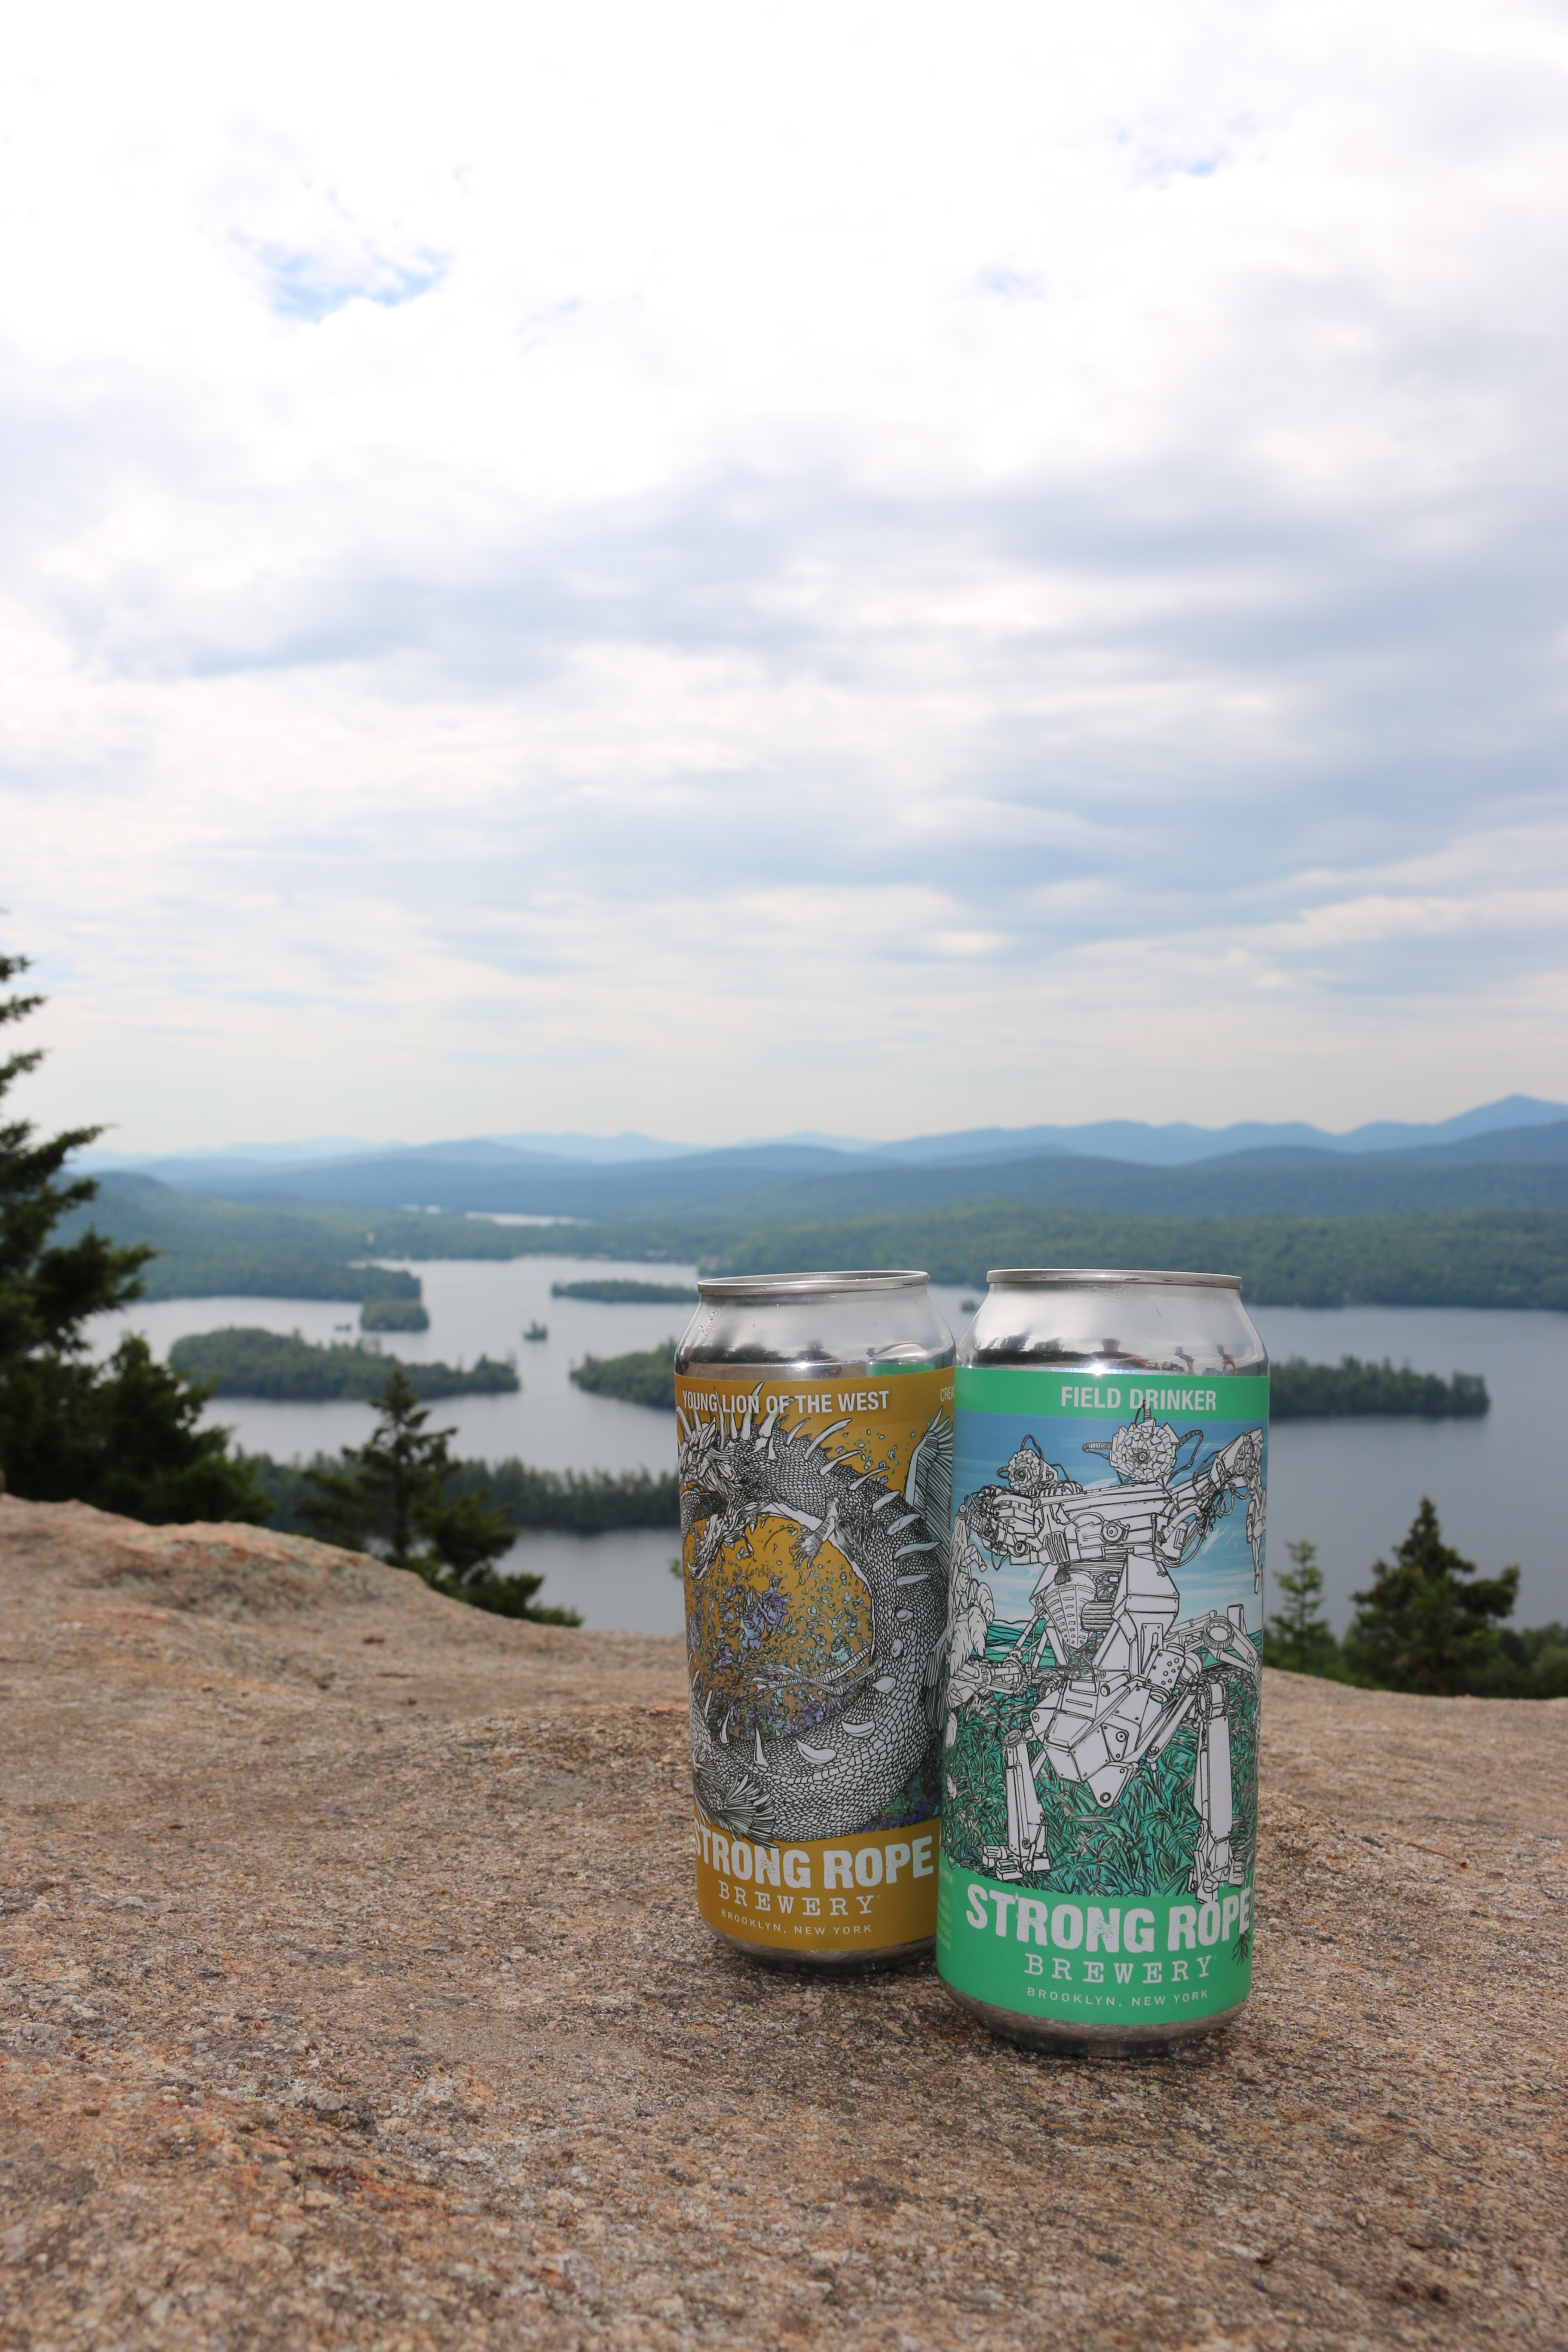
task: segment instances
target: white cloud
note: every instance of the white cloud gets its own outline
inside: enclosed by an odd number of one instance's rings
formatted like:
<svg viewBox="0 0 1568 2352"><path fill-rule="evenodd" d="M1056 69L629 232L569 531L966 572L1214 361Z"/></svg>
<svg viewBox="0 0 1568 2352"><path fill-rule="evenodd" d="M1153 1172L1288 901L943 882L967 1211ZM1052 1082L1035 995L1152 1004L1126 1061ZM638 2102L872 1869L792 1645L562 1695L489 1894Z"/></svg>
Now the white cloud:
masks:
<svg viewBox="0 0 1568 2352"><path fill-rule="evenodd" d="M20 40L0 123L0 425L13 472L0 575L7 936L39 955L58 1052L39 1097L146 1146L246 1135L634 1126L700 1138L805 1126L892 1133L989 1118L1438 1115L1511 1087L1562 1093L1562 653L1564 42L1546 5L1401 5L1384 10L996 6L970 22L927 7L415 8L68 10L38 18Z"/></svg>

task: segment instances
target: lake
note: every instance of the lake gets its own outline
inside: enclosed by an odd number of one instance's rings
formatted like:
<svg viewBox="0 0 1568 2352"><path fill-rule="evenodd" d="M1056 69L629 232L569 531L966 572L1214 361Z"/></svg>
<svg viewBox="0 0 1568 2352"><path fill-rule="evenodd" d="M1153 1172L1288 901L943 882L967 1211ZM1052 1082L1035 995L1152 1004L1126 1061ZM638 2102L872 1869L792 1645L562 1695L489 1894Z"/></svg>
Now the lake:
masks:
<svg viewBox="0 0 1568 2352"><path fill-rule="evenodd" d="M1373 1560L1403 1538L1424 1493L1436 1502L1447 1538L1486 1573L1517 1560L1523 1570L1518 1623L1568 1620L1568 1556L1562 1499L1550 1481L1560 1442L1557 1402L1568 1368L1568 1317L1464 1308L1255 1309L1270 1356L1333 1363L1347 1353L1441 1373L1480 1372L1488 1381L1493 1410L1483 1421L1427 1423L1395 1420L1283 1424L1270 1436L1268 1561L1273 1571L1287 1566L1286 1543L1305 1538L1318 1543L1331 1621L1342 1632ZM419 1264L431 1330L386 1337L383 1351L410 1360L515 1354L524 1385L521 1394L453 1399L432 1406L433 1425L456 1429L455 1452L494 1461L513 1454L542 1468L669 1470L675 1462L673 1423L645 1408L584 1394L568 1381L568 1369L590 1351L602 1356L651 1347L679 1332L689 1311L678 1306L611 1305L550 1297L550 1283L602 1276L695 1281L694 1269L551 1257ZM673 1528L583 1538L548 1533L521 1538L506 1565L544 1573L543 1599L578 1608L590 1626L679 1633L681 1591L666 1565L678 1548ZM89 1343L101 1356L126 1328L142 1331L161 1357L179 1336L239 1323L323 1340L357 1333L357 1307L339 1303L209 1298L144 1304L93 1322ZM243 1447L286 1460L363 1441L374 1419L367 1404L281 1404L230 1399L209 1406L207 1419L232 1428ZM932 1286L938 1309L960 1329L962 1290ZM521 1333L535 1318L549 1325L549 1341L526 1345Z"/></svg>

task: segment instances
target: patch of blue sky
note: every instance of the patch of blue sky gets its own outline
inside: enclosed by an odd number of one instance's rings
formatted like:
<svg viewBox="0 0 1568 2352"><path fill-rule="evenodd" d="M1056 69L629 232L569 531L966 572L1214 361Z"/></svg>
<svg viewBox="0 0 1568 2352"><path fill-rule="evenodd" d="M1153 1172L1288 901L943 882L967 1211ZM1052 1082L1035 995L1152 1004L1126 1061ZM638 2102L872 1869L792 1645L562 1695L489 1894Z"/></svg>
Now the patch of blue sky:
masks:
<svg viewBox="0 0 1568 2352"><path fill-rule="evenodd" d="M1017 300L1042 299L1044 289L1038 275L999 269L984 274L981 282L985 290L1006 299Z"/></svg>
<svg viewBox="0 0 1568 2352"><path fill-rule="evenodd" d="M1205 179L1215 176L1230 159L1222 148L1209 153L1191 155L1160 152L1150 155L1140 168L1137 175L1141 183L1164 188L1182 178Z"/></svg>
<svg viewBox="0 0 1568 2352"><path fill-rule="evenodd" d="M450 257L426 253L408 262L393 262L378 257L350 270L335 268L320 255L264 245L253 249L266 274L269 305L275 316L319 323L359 299L384 308L395 308L420 298L441 283L450 269Z"/></svg>

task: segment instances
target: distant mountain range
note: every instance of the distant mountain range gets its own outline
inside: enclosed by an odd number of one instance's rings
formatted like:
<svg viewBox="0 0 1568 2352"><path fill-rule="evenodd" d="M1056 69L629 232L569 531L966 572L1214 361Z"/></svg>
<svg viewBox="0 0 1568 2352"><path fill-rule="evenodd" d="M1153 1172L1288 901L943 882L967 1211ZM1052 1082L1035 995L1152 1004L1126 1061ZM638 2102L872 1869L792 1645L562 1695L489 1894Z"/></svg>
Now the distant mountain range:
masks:
<svg viewBox="0 0 1568 2352"><path fill-rule="evenodd" d="M182 1187L191 1178L410 1157L503 1165L516 1158L610 1167L773 1152L784 1155L775 1165L800 1165L799 1153L820 1155L820 1164L853 1160L920 1165L955 1160L970 1163L1062 1153L1153 1166L1177 1166L1248 1153L1290 1150L1363 1155L1458 1144L1568 1120L1568 1106L1515 1094L1444 1121L1426 1124L1378 1120L1338 1135L1302 1122L1241 1122L1215 1130L1177 1121L1160 1126L1130 1120L1100 1121L1071 1127L985 1128L883 1143L804 1131L715 1149L661 1140L628 1130L609 1138L576 1133L514 1133L415 1146L330 1136L281 1143L239 1144L165 1155L128 1155L100 1150L80 1155L84 1169L134 1168Z"/></svg>
<svg viewBox="0 0 1568 2352"><path fill-rule="evenodd" d="M1435 1124L1373 1121L1338 1136L1302 1122L1239 1122L1217 1130L1178 1122L1157 1126L1129 1120L1108 1120L1068 1128L1041 1126L1017 1130L985 1129L864 1148L868 1156L907 1164L934 1164L952 1160L969 1162L1064 1153L1150 1166L1174 1167L1268 1153L1300 1151L1334 1156L1382 1155L1493 1139L1528 1129L1568 1122L1568 1106L1516 1095Z"/></svg>
<svg viewBox="0 0 1568 2352"><path fill-rule="evenodd" d="M268 1146L116 1162L108 1153L82 1156L94 1173L135 1172L186 1192L255 1202L436 1208L450 1212L596 1221L650 1211L709 1208L782 1214L841 1214L873 1206L909 1209L960 1201L1002 1200L1155 1215L1343 1215L1406 1209L1568 1207L1568 1106L1516 1096L1435 1125L1375 1122L1338 1137L1301 1123L1240 1123L1220 1130L1114 1120L1073 1128L987 1129L877 1145L802 1135L700 1151L635 1135L484 1137L417 1146Z"/></svg>

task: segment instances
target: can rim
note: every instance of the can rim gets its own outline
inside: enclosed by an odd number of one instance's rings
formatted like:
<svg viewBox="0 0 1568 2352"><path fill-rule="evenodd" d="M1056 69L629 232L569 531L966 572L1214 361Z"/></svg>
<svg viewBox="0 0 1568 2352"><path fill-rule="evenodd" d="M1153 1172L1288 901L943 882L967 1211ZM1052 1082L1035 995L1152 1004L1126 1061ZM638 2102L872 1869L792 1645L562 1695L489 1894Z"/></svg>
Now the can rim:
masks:
<svg viewBox="0 0 1568 2352"><path fill-rule="evenodd" d="M1020 1267L988 1270L988 1286L1064 1287L1096 1286L1140 1285L1177 1287L1198 1286L1223 1288L1239 1292L1242 1286L1241 1276L1207 1272L1142 1269Z"/></svg>
<svg viewBox="0 0 1568 2352"><path fill-rule="evenodd" d="M930 1280L926 1271L903 1268L883 1268L699 1277L697 1288L701 1301L757 1300L883 1290L924 1288Z"/></svg>

